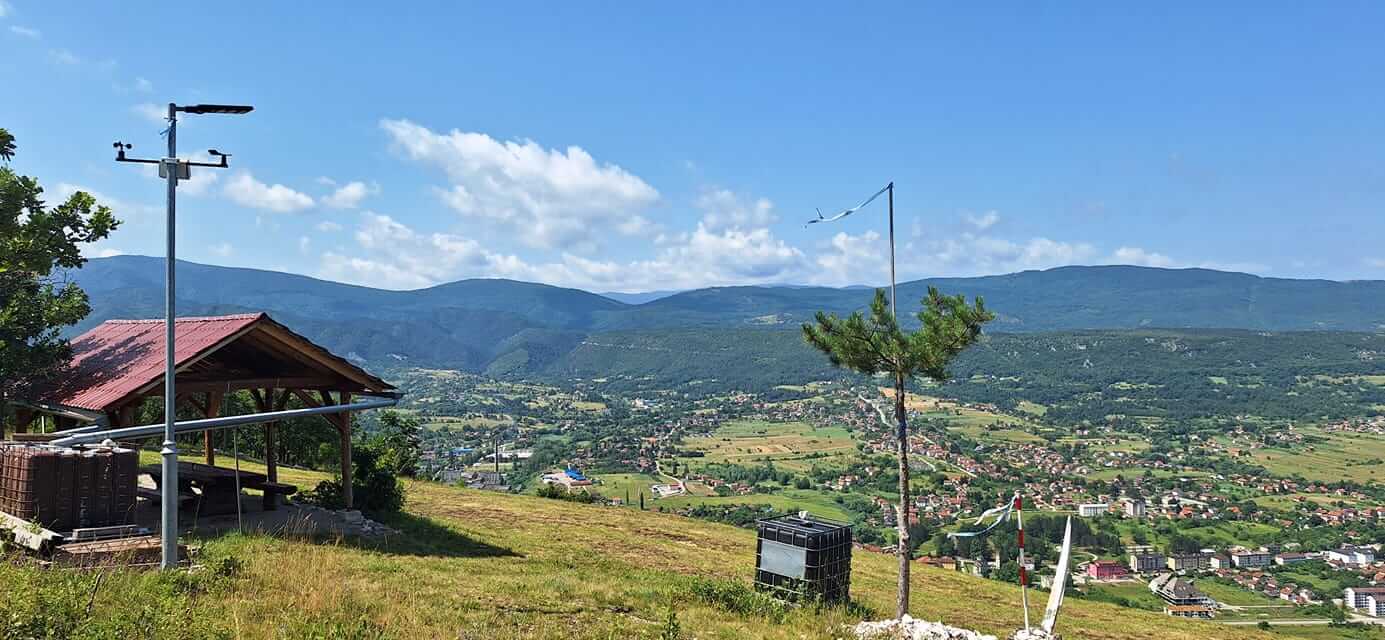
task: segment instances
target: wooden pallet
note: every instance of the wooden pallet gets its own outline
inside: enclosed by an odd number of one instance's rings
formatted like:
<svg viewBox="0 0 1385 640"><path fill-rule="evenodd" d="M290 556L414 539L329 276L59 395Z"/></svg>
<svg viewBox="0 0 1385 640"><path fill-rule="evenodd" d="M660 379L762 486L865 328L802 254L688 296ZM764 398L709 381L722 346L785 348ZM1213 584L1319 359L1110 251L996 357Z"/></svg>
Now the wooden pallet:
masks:
<svg viewBox="0 0 1385 640"><path fill-rule="evenodd" d="M17 545L46 555L55 547L64 541L64 536L56 532L41 527L4 512L0 512L0 533L12 538Z"/></svg>
<svg viewBox="0 0 1385 640"><path fill-rule="evenodd" d="M157 535L65 544L56 548L52 556L53 563L62 566L90 568L100 566L137 566L158 565L161 555L161 541ZM179 561L185 560L188 555L186 546L179 544L178 551Z"/></svg>

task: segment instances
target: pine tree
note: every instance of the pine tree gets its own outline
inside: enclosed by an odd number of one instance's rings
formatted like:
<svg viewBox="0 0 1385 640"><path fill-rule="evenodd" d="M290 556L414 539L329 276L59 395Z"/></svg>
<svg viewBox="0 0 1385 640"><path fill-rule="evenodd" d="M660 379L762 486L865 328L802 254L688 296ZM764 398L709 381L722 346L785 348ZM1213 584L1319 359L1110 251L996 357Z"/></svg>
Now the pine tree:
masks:
<svg viewBox="0 0 1385 640"><path fill-rule="evenodd" d="M909 525L910 501L907 413L905 399L905 385L919 376L941 382L948 378L947 367L956 356L979 339L983 325L994 318L979 297L969 306L963 296L945 296L931 286L917 316L923 326L908 335L901 330L882 289L877 289L868 318L857 312L844 319L818 312L814 323L801 325L805 341L828 356L831 364L867 375L886 374L893 379L900 499L897 513L899 575L897 599L897 617L902 618L908 611L910 562Z"/></svg>

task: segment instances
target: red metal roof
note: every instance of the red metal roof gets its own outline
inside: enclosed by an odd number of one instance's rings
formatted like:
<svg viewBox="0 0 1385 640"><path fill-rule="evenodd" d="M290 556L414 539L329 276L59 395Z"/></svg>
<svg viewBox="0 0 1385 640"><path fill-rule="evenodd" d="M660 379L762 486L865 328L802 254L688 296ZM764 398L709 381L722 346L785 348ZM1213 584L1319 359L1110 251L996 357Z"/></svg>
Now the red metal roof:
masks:
<svg viewBox="0 0 1385 640"><path fill-rule="evenodd" d="M162 378L165 368L165 320L109 320L71 341L73 352L72 368L64 378L69 382L44 394L43 402L93 411L102 411L152 382ZM263 313L213 317L177 318L175 325L175 366L181 367L227 339L236 335L267 316Z"/></svg>

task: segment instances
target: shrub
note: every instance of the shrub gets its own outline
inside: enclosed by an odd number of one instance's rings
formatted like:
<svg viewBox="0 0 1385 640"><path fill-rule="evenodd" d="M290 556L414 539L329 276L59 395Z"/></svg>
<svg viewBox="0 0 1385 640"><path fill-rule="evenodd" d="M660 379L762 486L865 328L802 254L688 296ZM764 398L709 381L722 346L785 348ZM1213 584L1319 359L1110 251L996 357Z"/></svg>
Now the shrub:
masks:
<svg viewBox="0 0 1385 640"><path fill-rule="evenodd" d="M355 508L370 514L391 514L399 511L404 503L404 492L402 486L392 470L380 464L380 452L369 446L354 448L352 454L353 468L352 487ZM305 502L331 509L346 508L340 480L321 481L313 490L306 492L298 498Z"/></svg>
<svg viewBox="0 0 1385 640"><path fill-rule="evenodd" d="M676 611L670 606L665 621L660 629L659 640L681 640L681 626L677 618Z"/></svg>
<svg viewBox="0 0 1385 640"><path fill-rule="evenodd" d="M754 616L763 617L777 624L783 621L793 605L763 593L759 592L739 581L702 578L693 578L687 589L693 599L729 612L744 616Z"/></svg>
<svg viewBox="0 0 1385 640"><path fill-rule="evenodd" d="M545 484L537 489L536 494L540 497L589 504L595 503L601 500L600 496L596 494L584 491L573 492L553 484Z"/></svg>

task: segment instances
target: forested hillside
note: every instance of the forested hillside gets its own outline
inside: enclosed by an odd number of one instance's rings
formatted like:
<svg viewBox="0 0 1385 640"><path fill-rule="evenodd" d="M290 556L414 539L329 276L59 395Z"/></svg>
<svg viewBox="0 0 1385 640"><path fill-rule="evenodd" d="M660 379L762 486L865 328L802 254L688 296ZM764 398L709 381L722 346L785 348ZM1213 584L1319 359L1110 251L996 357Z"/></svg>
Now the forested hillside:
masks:
<svg viewBox="0 0 1385 640"><path fill-rule="evenodd" d="M180 315L263 311L335 351L378 366L404 365L449 368L498 376L650 377L660 383L745 386L788 383L830 375L821 360L802 346L796 327L819 310L848 314L868 302L871 292L862 288L782 287L723 287L684 292L640 304L628 304L580 290L504 280L466 280L413 291L391 291L334 283L291 274L180 263L178 295ZM1027 334L1079 330L1224 328L1272 331L1315 330L1378 331L1385 323L1385 281L1343 282L1276 279L1198 269L1176 270L1133 267L1068 267L998 276L909 282L898 286L903 308L911 308L931 284L947 292L983 297L999 317L988 330L1015 336L991 344L1015 345L1011 353L1038 353L1024 344L1054 346L1040 357L1000 359L992 346L976 357L991 357L975 370L991 372L1016 367L1073 371L1075 385L1107 368L1083 372L1083 357ZM163 260L155 258L125 256L94 260L72 277L90 293L94 312L77 332L109 318L161 317L163 310ZM1201 363L1198 354L1221 352L1208 346L1148 361L1161 372L1176 370L1179 363ZM1270 393L1241 386L1219 390L1231 399ZM1255 334L1231 332L1224 338L1239 347L1256 342ZM1355 338L1322 336L1292 338L1293 344L1314 344ZM1263 336L1264 349L1281 349L1283 337ZM1105 354L1103 362L1122 364L1117 354ZM1131 344L1145 345L1143 334Z"/></svg>

